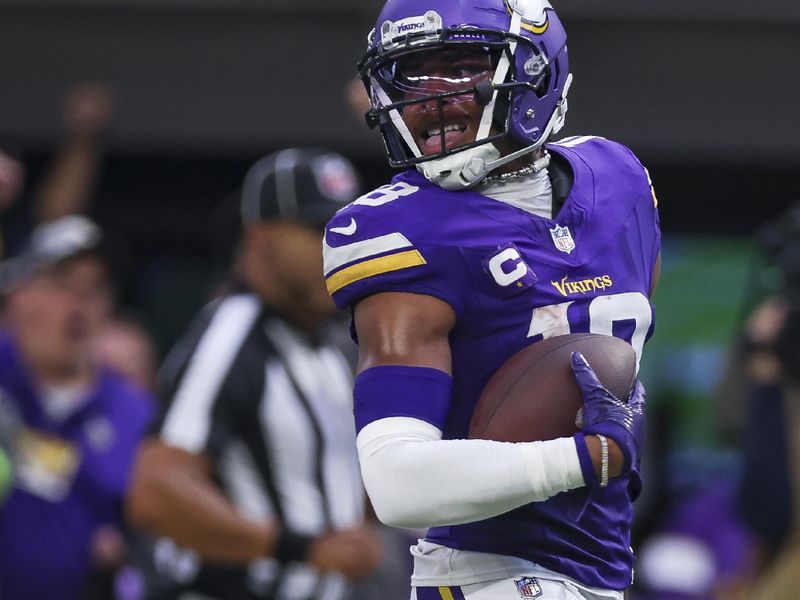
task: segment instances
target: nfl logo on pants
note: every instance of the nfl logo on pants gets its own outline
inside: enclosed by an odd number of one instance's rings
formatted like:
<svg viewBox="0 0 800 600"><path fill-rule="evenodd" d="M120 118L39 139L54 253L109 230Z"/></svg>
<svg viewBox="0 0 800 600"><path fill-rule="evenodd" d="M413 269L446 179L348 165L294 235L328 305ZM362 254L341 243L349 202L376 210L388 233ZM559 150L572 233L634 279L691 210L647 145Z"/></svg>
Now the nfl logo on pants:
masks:
<svg viewBox="0 0 800 600"><path fill-rule="evenodd" d="M530 577L522 577L514 580L516 586L521 598L526 599L533 599L541 596L542 591L537 579Z"/></svg>

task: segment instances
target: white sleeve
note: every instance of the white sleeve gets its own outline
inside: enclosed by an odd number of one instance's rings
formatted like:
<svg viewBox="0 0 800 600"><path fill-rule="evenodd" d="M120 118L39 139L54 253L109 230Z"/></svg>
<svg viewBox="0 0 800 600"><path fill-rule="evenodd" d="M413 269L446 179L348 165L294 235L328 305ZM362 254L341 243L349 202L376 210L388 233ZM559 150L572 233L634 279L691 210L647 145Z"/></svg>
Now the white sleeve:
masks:
<svg viewBox="0 0 800 600"><path fill-rule="evenodd" d="M440 430L427 422L409 417L391 417L375 421L365 426L358 435L357 443L363 481L377 515L382 522L397 527L420 528L470 522L498 515L533 501L542 501L558 493L585 485L574 440L565 438L542 442L510 443L475 439L442 440Z"/></svg>

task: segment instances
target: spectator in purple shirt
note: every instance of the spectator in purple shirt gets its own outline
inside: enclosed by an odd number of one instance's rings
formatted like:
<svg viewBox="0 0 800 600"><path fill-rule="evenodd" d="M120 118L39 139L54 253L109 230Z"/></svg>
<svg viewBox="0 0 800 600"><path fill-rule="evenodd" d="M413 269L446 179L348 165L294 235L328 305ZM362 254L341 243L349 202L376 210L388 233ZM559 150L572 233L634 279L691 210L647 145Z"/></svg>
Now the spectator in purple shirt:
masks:
<svg viewBox="0 0 800 600"><path fill-rule="evenodd" d="M86 598L96 535L110 525L121 527L121 507L135 450L150 421L154 408L152 398L123 376L101 365L95 358L94 337L110 311L113 295L99 228L84 217L68 216L40 226L32 234L28 250L0 265L0 289L5 297L5 325L0 331L0 415L13 452L14 484L0 514L0 596L17 600L70 599Z"/></svg>

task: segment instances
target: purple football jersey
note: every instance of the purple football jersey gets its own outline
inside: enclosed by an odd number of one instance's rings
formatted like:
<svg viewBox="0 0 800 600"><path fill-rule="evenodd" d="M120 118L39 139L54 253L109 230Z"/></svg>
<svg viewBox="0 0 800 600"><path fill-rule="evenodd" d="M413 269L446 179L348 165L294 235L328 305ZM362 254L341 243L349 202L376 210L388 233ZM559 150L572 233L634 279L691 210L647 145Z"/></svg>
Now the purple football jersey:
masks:
<svg viewBox="0 0 800 600"><path fill-rule="evenodd" d="M82 597L90 567L90 539L98 526L108 523L122 526L122 501L127 488L135 451L154 414L155 404L152 398L114 372L101 370L84 404L62 421L55 421L45 413L36 387L10 336L0 330L0 409L15 412L23 427L16 435L15 487L0 510L0 596L22 600L50 598L77 599Z"/></svg>
<svg viewBox="0 0 800 600"><path fill-rule="evenodd" d="M646 170L627 148L599 137L580 137L547 146L569 163L575 179L571 192L555 218L547 219L471 191L451 192L435 187L413 169L399 174L392 183L362 197L337 214L328 225L324 244L327 285L338 307L351 307L368 295L389 291L429 294L450 304L458 321L450 336L454 388L443 435L445 439L466 438L474 407L488 379L510 356L529 344L551 336L588 332L613 335L629 341L640 357L644 342L652 333L654 319L649 294L661 240L655 198ZM579 488L480 522L430 529L425 539L454 548L519 556L592 586L621 590L631 584L633 556L630 548L631 502L628 477L614 479L606 489Z"/></svg>

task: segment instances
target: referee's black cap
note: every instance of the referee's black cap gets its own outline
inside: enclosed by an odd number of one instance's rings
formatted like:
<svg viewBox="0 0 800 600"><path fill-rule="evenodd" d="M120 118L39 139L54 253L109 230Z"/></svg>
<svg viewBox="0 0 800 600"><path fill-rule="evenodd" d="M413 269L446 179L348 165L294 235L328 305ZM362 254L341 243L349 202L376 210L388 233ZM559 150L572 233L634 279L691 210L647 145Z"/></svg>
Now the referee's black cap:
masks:
<svg viewBox="0 0 800 600"><path fill-rule="evenodd" d="M241 196L241 217L244 225L267 220L285 219L322 226L340 209L358 196L360 186L356 171L349 160L337 153L320 149L290 148L265 156L252 165L245 176Z"/></svg>

